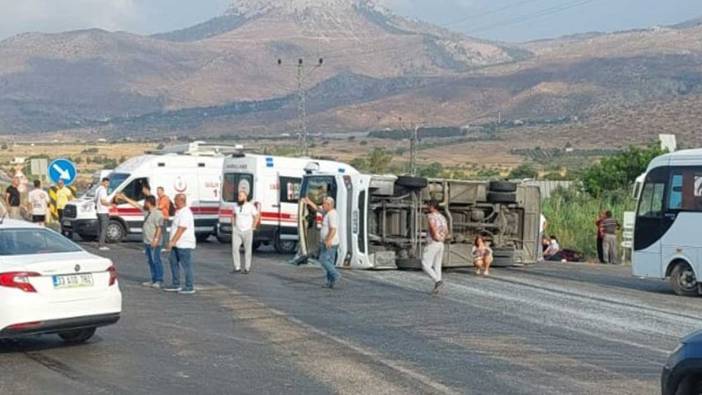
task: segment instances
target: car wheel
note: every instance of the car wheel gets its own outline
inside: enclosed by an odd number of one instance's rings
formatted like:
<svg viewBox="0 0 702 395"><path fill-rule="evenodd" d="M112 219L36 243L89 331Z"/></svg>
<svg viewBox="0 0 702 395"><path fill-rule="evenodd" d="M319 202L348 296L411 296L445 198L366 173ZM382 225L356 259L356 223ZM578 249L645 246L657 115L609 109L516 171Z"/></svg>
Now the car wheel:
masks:
<svg viewBox="0 0 702 395"><path fill-rule="evenodd" d="M231 242L231 237L226 236L219 234L218 233L216 237L218 241L218 242L224 244L230 244Z"/></svg>
<svg viewBox="0 0 702 395"><path fill-rule="evenodd" d="M252 244L252 251L256 251L261 247L262 243L261 241L253 241Z"/></svg>
<svg viewBox="0 0 702 395"><path fill-rule="evenodd" d="M278 234L275 239L274 245L275 251L281 254L294 254L297 250L297 242L293 240L282 240Z"/></svg>
<svg viewBox="0 0 702 395"><path fill-rule="evenodd" d="M202 243L203 243L207 242L211 235L210 233L198 233L197 235L196 233L196 238L197 242Z"/></svg>
<svg viewBox="0 0 702 395"><path fill-rule="evenodd" d="M671 273L670 278L672 288L677 295L684 296L698 296L698 285L693 269L686 263L681 262L676 264Z"/></svg>
<svg viewBox="0 0 702 395"><path fill-rule="evenodd" d="M511 204L516 203L516 193L500 192L487 192L487 201L490 203L496 203Z"/></svg>
<svg viewBox="0 0 702 395"><path fill-rule="evenodd" d="M65 343L72 344L78 344L83 343L89 340L96 332L96 328L86 328L88 329L83 329L68 331L59 332L58 335Z"/></svg>
<svg viewBox="0 0 702 395"><path fill-rule="evenodd" d="M498 192L507 192L509 193L516 192L517 188L517 184L512 182L504 181L491 181L489 184L489 191Z"/></svg>
<svg viewBox="0 0 702 395"><path fill-rule="evenodd" d="M111 220L108 224L106 230L106 241L109 243L119 243L124 239L126 235L126 231L124 227L123 227L121 223L115 220Z"/></svg>
<svg viewBox="0 0 702 395"><path fill-rule="evenodd" d="M425 188L428 184L428 179L421 177L403 176L399 176L396 181L395 184L402 187L409 189L420 189Z"/></svg>

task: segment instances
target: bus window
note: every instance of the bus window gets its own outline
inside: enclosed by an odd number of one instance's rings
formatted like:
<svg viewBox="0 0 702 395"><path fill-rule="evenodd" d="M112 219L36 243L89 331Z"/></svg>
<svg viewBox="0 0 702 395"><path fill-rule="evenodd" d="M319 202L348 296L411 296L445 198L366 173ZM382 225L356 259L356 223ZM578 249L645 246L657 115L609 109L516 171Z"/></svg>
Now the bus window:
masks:
<svg viewBox="0 0 702 395"><path fill-rule="evenodd" d="M668 209L673 210L679 210L683 208L683 174L674 174L671 178L671 190L670 195L668 201Z"/></svg>
<svg viewBox="0 0 702 395"><path fill-rule="evenodd" d="M663 213L663 203L665 188L665 183L649 182L644 185L641 196L638 214L639 217L660 217Z"/></svg>

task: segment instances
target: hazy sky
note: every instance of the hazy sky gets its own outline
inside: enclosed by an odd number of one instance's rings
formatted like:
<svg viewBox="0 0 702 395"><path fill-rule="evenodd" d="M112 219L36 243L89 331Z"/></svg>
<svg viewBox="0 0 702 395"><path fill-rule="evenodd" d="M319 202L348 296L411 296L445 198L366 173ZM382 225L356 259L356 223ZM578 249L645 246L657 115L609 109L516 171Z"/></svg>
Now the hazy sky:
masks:
<svg viewBox="0 0 702 395"><path fill-rule="evenodd" d="M676 23L702 15L702 0L380 0L398 14L428 21L478 37L508 41L521 41L589 31L611 31ZM222 13L227 7L229 0L0 0L0 39L22 32L33 31L52 32L97 27L109 30L124 30L137 33L154 33L186 27Z"/></svg>

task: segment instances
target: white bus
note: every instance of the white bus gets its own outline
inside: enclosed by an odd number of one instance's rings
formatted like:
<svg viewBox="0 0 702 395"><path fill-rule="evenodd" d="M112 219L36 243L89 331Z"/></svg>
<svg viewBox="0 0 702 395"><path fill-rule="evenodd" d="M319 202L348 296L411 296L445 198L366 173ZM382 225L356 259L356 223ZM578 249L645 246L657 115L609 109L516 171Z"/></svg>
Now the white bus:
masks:
<svg viewBox="0 0 702 395"><path fill-rule="evenodd" d="M702 263L702 149L677 151L657 157L649 165L639 195L634 233L633 260L633 275L644 278L670 279L671 285L676 294L686 296L695 296L699 294Z"/></svg>

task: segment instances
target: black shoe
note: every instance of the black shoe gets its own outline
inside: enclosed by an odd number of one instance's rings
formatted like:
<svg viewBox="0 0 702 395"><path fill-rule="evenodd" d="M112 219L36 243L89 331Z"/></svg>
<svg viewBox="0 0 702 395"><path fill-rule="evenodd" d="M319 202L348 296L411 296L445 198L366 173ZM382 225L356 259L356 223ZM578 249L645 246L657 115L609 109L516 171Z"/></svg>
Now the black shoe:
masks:
<svg viewBox="0 0 702 395"><path fill-rule="evenodd" d="M249 274L250 270L247 270L245 269L241 272L246 275L247 274Z"/></svg>
<svg viewBox="0 0 702 395"><path fill-rule="evenodd" d="M241 271L241 269L234 269L230 272L233 273L240 273Z"/></svg>
<svg viewBox="0 0 702 395"><path fill-rule="evenodd" d="M444 285L443 281L439 281L437 282L436 282L432 291L433 296L434 295L438 294L440 288Z"/></svg>
<svg viewBox="0 0 702 395"><path fill-rule="evenodd" d="M327 282L321 287L324 288L333 289L335 285L335 282Z"/></svg>

